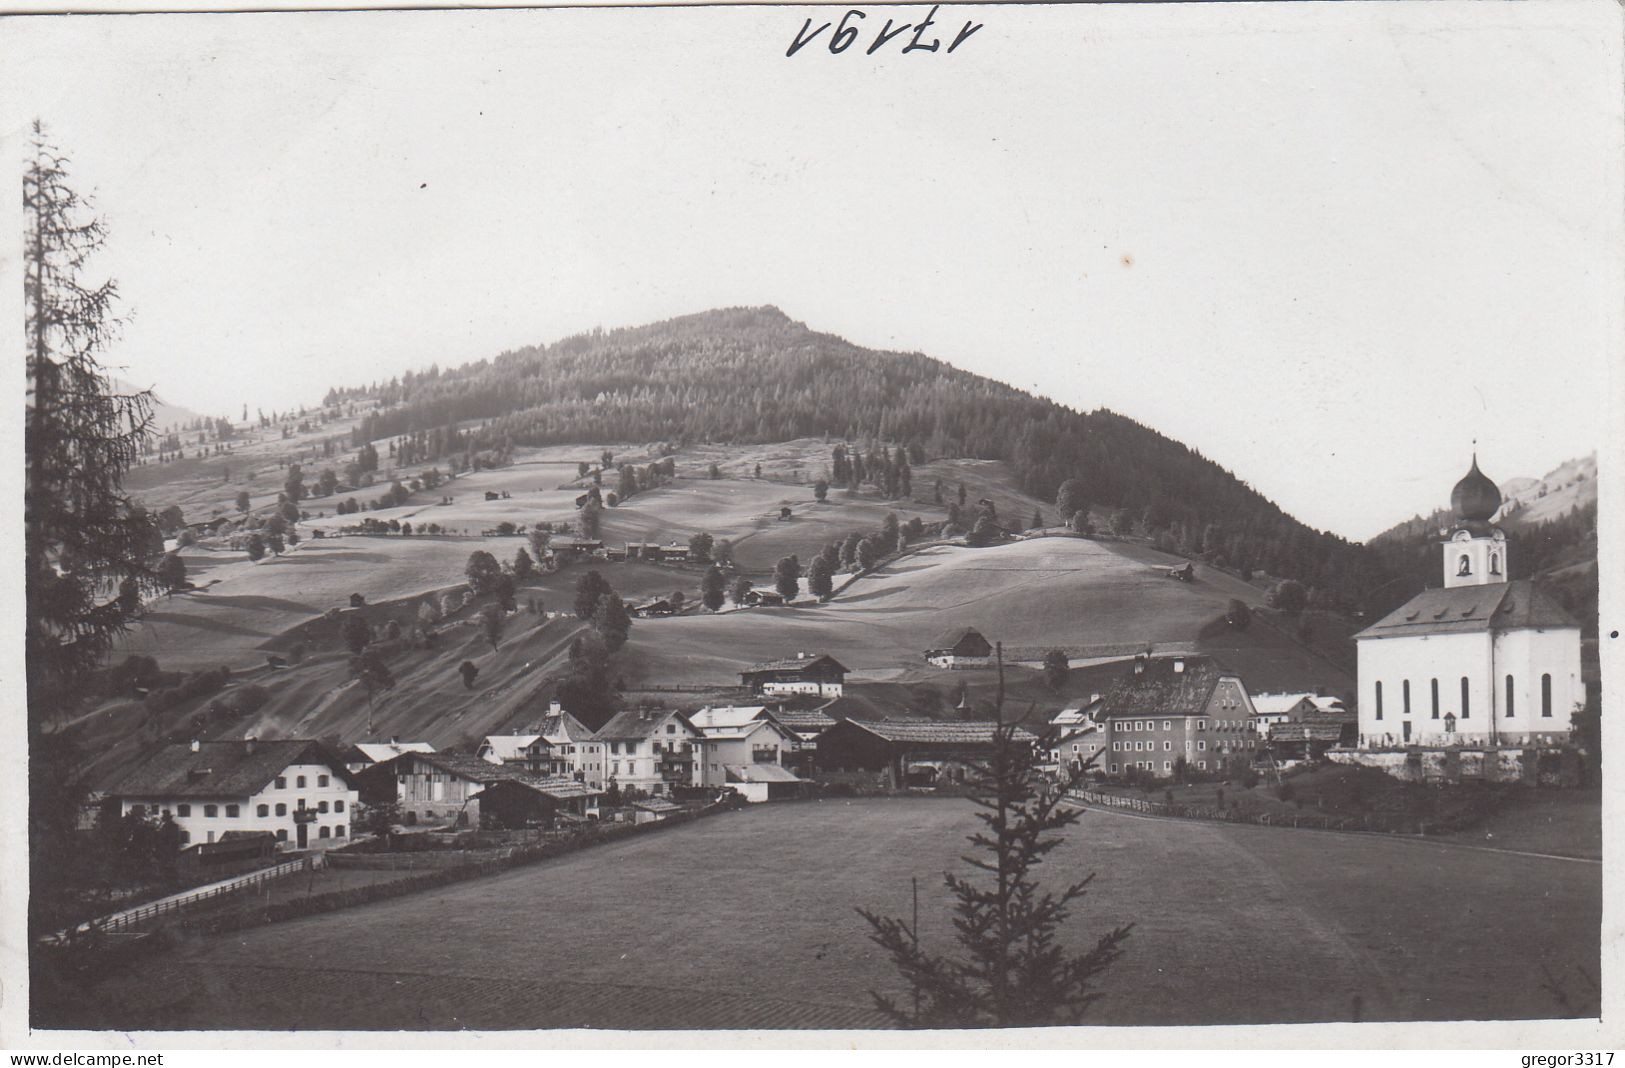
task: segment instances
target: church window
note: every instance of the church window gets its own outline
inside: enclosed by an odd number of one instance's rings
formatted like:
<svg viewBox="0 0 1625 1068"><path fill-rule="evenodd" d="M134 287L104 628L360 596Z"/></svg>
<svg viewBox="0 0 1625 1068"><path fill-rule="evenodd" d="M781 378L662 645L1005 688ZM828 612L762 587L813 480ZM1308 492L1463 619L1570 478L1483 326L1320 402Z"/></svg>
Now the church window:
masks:
<svg viewBox="0 0 1625 1068"><path fill-rule="evenodd" d="M1430 683L1431 695L1431 718L1436 719L1440 718L1441 713L1440 708L1439 683L1437 678L1433 678Z"/></svg>
<svg viewBox="0 0 1625 1068"><path fill-rule="evenodd" d="M1460 681L1461 698L1460 702L1462 719L1470 718L1470 710L1469 695L1470 689L1468 676L1463 676Z"/></svg>
<svg viewBox="0 0 1625 1068"><path fill-rule="evenodd" d="M1498 553L1492 553L1490 559L1490 573L1494 575L1501 575L1501 569Z"/></svg>
<svg viewBox="0 0 1625 1068"><path fill-rule="evenodd" d="M1457 576L1469 576L1471 572L1470 556L1464 554L1459 557Z"/></svg>
<svg viewBox="0 0 1625 1068"><path fill-rule="evenodd" d="M1513 718L1515 714L1515 690L1514 677L1512 674L1508 674L1505 679L1506 703L1506 709L1505 714L1506 718Z"/></svg>
<svg viewBox="0 0 1625 1068"><path fill-rule="evenodd" d="M1408 716L1411 712L1411 703L1410 684L1408 679L1402 682L1402 714Z"/></svg>
<svg viewBox="0 0 1625 1068"><path fill-rule="evenodd" d="M1547 673L1542 675L1541 685L1542 718L1548 718L1552 717L1551 675Z"/></svg>
<svg viewBox="0 0 1625 1068"><path fill-rule="evenodd" d="M1380 721L1383 717L1383 685L1381 681L1375 682L1375 718Z"/></svg>

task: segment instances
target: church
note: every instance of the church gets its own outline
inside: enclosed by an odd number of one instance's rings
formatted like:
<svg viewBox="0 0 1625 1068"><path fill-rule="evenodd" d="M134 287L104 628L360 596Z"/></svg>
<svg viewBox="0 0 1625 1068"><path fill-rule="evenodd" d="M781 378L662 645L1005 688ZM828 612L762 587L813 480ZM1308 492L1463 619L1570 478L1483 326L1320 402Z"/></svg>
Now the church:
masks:
<svg viewBox="0 0 1625 1068"><path fill-rule="evenodd" d="M1509 545L1505 532L1492 522L1503 501L1496 485L1478 469L1475 454L1470 472L1455 485L1451 498L1454 523L1443 541L1443 587L1425 590L1357 635L1359 747L1372 750L1408 746L1542 746L1567 742L1573 712L1583 701L1580 624L1528 579L1509 580Z"/></svg>

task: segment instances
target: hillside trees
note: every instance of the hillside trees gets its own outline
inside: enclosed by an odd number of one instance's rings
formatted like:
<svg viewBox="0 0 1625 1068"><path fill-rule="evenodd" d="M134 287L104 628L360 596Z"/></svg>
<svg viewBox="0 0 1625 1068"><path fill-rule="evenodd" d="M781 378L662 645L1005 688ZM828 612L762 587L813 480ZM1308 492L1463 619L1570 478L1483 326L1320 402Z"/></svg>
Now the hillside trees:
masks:
<svg viewBox="0 0 1625 1068"><path fill-rule="evenodd" d="M164 556L158 568L158 577L168 595L181 588L186 584L186 566L178 553L169 553Z"/></svg>
<svg viewBox="0 0 1625 1068"><path fill-rule="evenodd" d="M506 621L506 614L500 604L487 604L480 612L480 624L482 637L490 644L493 651L497 649Z"/></svg>
<svg viewBox="0 0 1625 1068"><path fill-rule="evenodd" d="M613 653L619 650L628 640L632 622L619 595L611 591L602 597L593 618L594 628L602 638L608 652Z"/></svg>
<svg viewBox="0 0 1625 1068"><path fill-rule="evenodd" d="M383 657L376 649L366 649L352 656L349 665L350 674L366 689L368 704L368 734L372 734L372 725L376 696L395 687L395 679Z"/></svg>
<svg viewBox="0 0 1625 1068"><path fill-rule="evenodd" d="M1082 480L1077 478L1069 478L1060 484L1055 501L1062 522L1070 524L1077 512L1087 512L1089 505L1086 488Z"/></svg>
<svg viewBox="0 0 1625 1068"><path fill-rule="evenodd" d="M1251 610L1247 604L1239 599L1232 598L1228 604L1225 619L1228 625L1238 630L1246 630L1250 624L1252 617Z"/></svg>
<svg viewBox="0 0 1625 1068"><path fill-rule="evenodd" d="M1058 692L1064 688L1070 671L1070 662L1067 654L1063 649L1051 648L1044 653L1042 664L1043 675L1047 686L1054 692Z"/></svg>
<svg viewBox="0 0 1625 1068"><path fill-rule="evenodd" d="M247 491L243 490L238 493L235 501L237 509L245 514L250 511L251 505L250 497Z"/></svg>
<svg viewBox="0 0 1625 1068"><path fill-rule="evenodd" d="M372 628L359 612L352 611L346 618L340 629L342 642L350 649L352 654L359 654L373 641Z"/></svg>
<svg viewBox="0 0 1625 1068"><path fill-rule="evenodd" d="M477 596L488 594L495 591L497 580L503 574L500 565L492 554L483 550L477 550L469 555L465 570L465 574L470 591Z"/></svg>
<svg viewBox="0 0 1625 1068"><path fill-rule="evenodd" d="M821 503L825 502L827 498L829 487L829 481L823 478L819 478L814 484L814 489L815 499Z"/></svg>
<svg viewBox="0 0 1625 1068"><path fill-rule="evenodd" d="M535 565L532 557L522 545L516 552L512 565L512 572L515 580L522 582L531 578L535 572Z"/></svg>
<svg viewBox="0 0 1625 1068"><path fill-rule="evenodd" d="M610 585L597 570L593 569L585 573L578 581L573 606L576 616L583 620L591 620L596 614L600 600L612 591Z"/></svg>
<svg viewBox="0 0 1625 1068"><path fill-rule="evenodd" d="M788 604L800 591L800 565L796 555L782 557L776 564L774 571L774 588Z"/></svg>
<svg viewBox="0 0 1625 1068"><path fill-rule="evenodd" d="M250 561L259 561L266 555L266 540L258 533L252 533L249 538L246 545L246 551Z"/></svg>
<svg viewBox="0 0 1625 1068"><path fill-rule="evenodd" d="M703 575L701 583L701 596L702 602L707 609L713 612L717 611L723 606L725 599L725 578L719 567L714 564Z"/></svg>
<svg viewBox="0 0 1625 1068"><path fill-rule="evenodd" d="M808 590L821 600L826 600L833 594L833 577L831 565L825 555L821 554L813 560L808 570Z"/></svg>
<svg viewBox="0 0 1625 1068"><path fill-rule="evenodd" d="M1285 579L1276 583L1268 593L1267 600L1270 606L1290 616L1300 615L1308 606L1308 595L1303 585L1294 579Z"/></svg>
<svg viewBox="0 0 1625 1068"><path fill-rule="evenodd" d="M735 605L743 605L752 588L752 583L748 577L740 575L733 580L729 590L730 598Z"/></svg>
<svg viewBox="0 0 1625 1068"><path fill-rule="evenodd" d="M714 540L711 534L704 532L697 532L690 537L688 547L690 562L707 563L712 560Z"/></svg>
<svg viewBox="0 0 1625 1068"><path fill-rule="evenodd" d="M882 554L879 545L873 537L860 537L856 545L853 563L856 570L866 572L872 569L878 562Z"/></svg>
<svg viewBox="0 0 1625 1068"><path fill-rule="evenodd" d="M464 660L459 666L458 670L466 689L472 689L473 685L479 674L479 667L469 660Z"/></svg>

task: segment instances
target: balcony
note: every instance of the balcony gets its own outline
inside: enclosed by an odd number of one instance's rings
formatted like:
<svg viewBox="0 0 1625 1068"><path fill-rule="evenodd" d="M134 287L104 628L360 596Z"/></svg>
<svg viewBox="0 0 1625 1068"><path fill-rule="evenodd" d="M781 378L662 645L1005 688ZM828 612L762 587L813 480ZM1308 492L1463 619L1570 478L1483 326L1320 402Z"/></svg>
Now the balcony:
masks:
<svg viewBox="0 0 1625 1068"><path fill-rule="evenodd" d="M774 748L752 748L752 762L759 764L776 764L780 763L779 749Z"/></svg>

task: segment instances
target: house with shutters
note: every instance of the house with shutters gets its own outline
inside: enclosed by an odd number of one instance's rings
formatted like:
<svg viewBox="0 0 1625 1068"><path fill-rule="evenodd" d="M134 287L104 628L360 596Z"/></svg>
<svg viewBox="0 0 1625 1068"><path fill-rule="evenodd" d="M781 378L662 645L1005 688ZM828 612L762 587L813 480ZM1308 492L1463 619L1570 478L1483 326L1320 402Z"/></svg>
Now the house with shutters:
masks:
<svg viewBox="0 0 1625 1068"><path fill-rule="evenodd" d="M167 817L179 827L183 846L218 842L229 832L269 832L275 836L278 850L319 849L345 844L351 836L351 819L359 794L342 757L313 739L263 740L249 738L239 741L195 741L163 745L106 788L107 801L122 816Z"/></svg>
<svg viewBox="0 0 1625 1068"><path fill-rule="evenodd" d="M602 761L606 764L605 787L614 782L622 790L635 789L653 796L669 796L673 786L690 786L694 779L695 749L705 736L683 712L674 709L623 709L592 736L592 741L602 747Z"/></svg>
<svg viewBox="0 0 1625 1068"><path fill-rule="evenodd" d="M1196 773L1217 772L1238 759L1251 763L1262 747L1255 725L1256 713L1243 680L1207 655L1150 656L1140 655L1102 695L1097 720L1102 728L1100 742L1103 755L1095 767L1108 776L1120 776L1136 772L1171 779L1184 767Z"/></svg>
<svg viewBox="0 0 1625 1068"><path fill-rule="evenodd" d="M985 667L994 654L993 645L974 627L956 627L941 635L933 645L925 651L925 659L934 666L951 669L958 667Z"/></svg>
<svg viewBox="0 0 1625 1068"><path fill-rule="evenodd" d="M694 785L716 787L755 780L738 772L741 767L770 766L783 769L792 762L800 744L795 734L779 722L775 714L765 706L731 707L703 707L688 718L704 735L695 745L695 766ZM769 773L761 782L800 783L799 778L786 770L786 774ZM767 800L766 791L760 791L760 800Z"/></svg>
<svg viewBox="0 0 1625 1068"><path fill-rule="evenodd" d="M847 668L829 655L802 652L793 656L756 664L740 673L741 681L753 694L777 696L804 694L833 698L842 696Z"/></svg>

